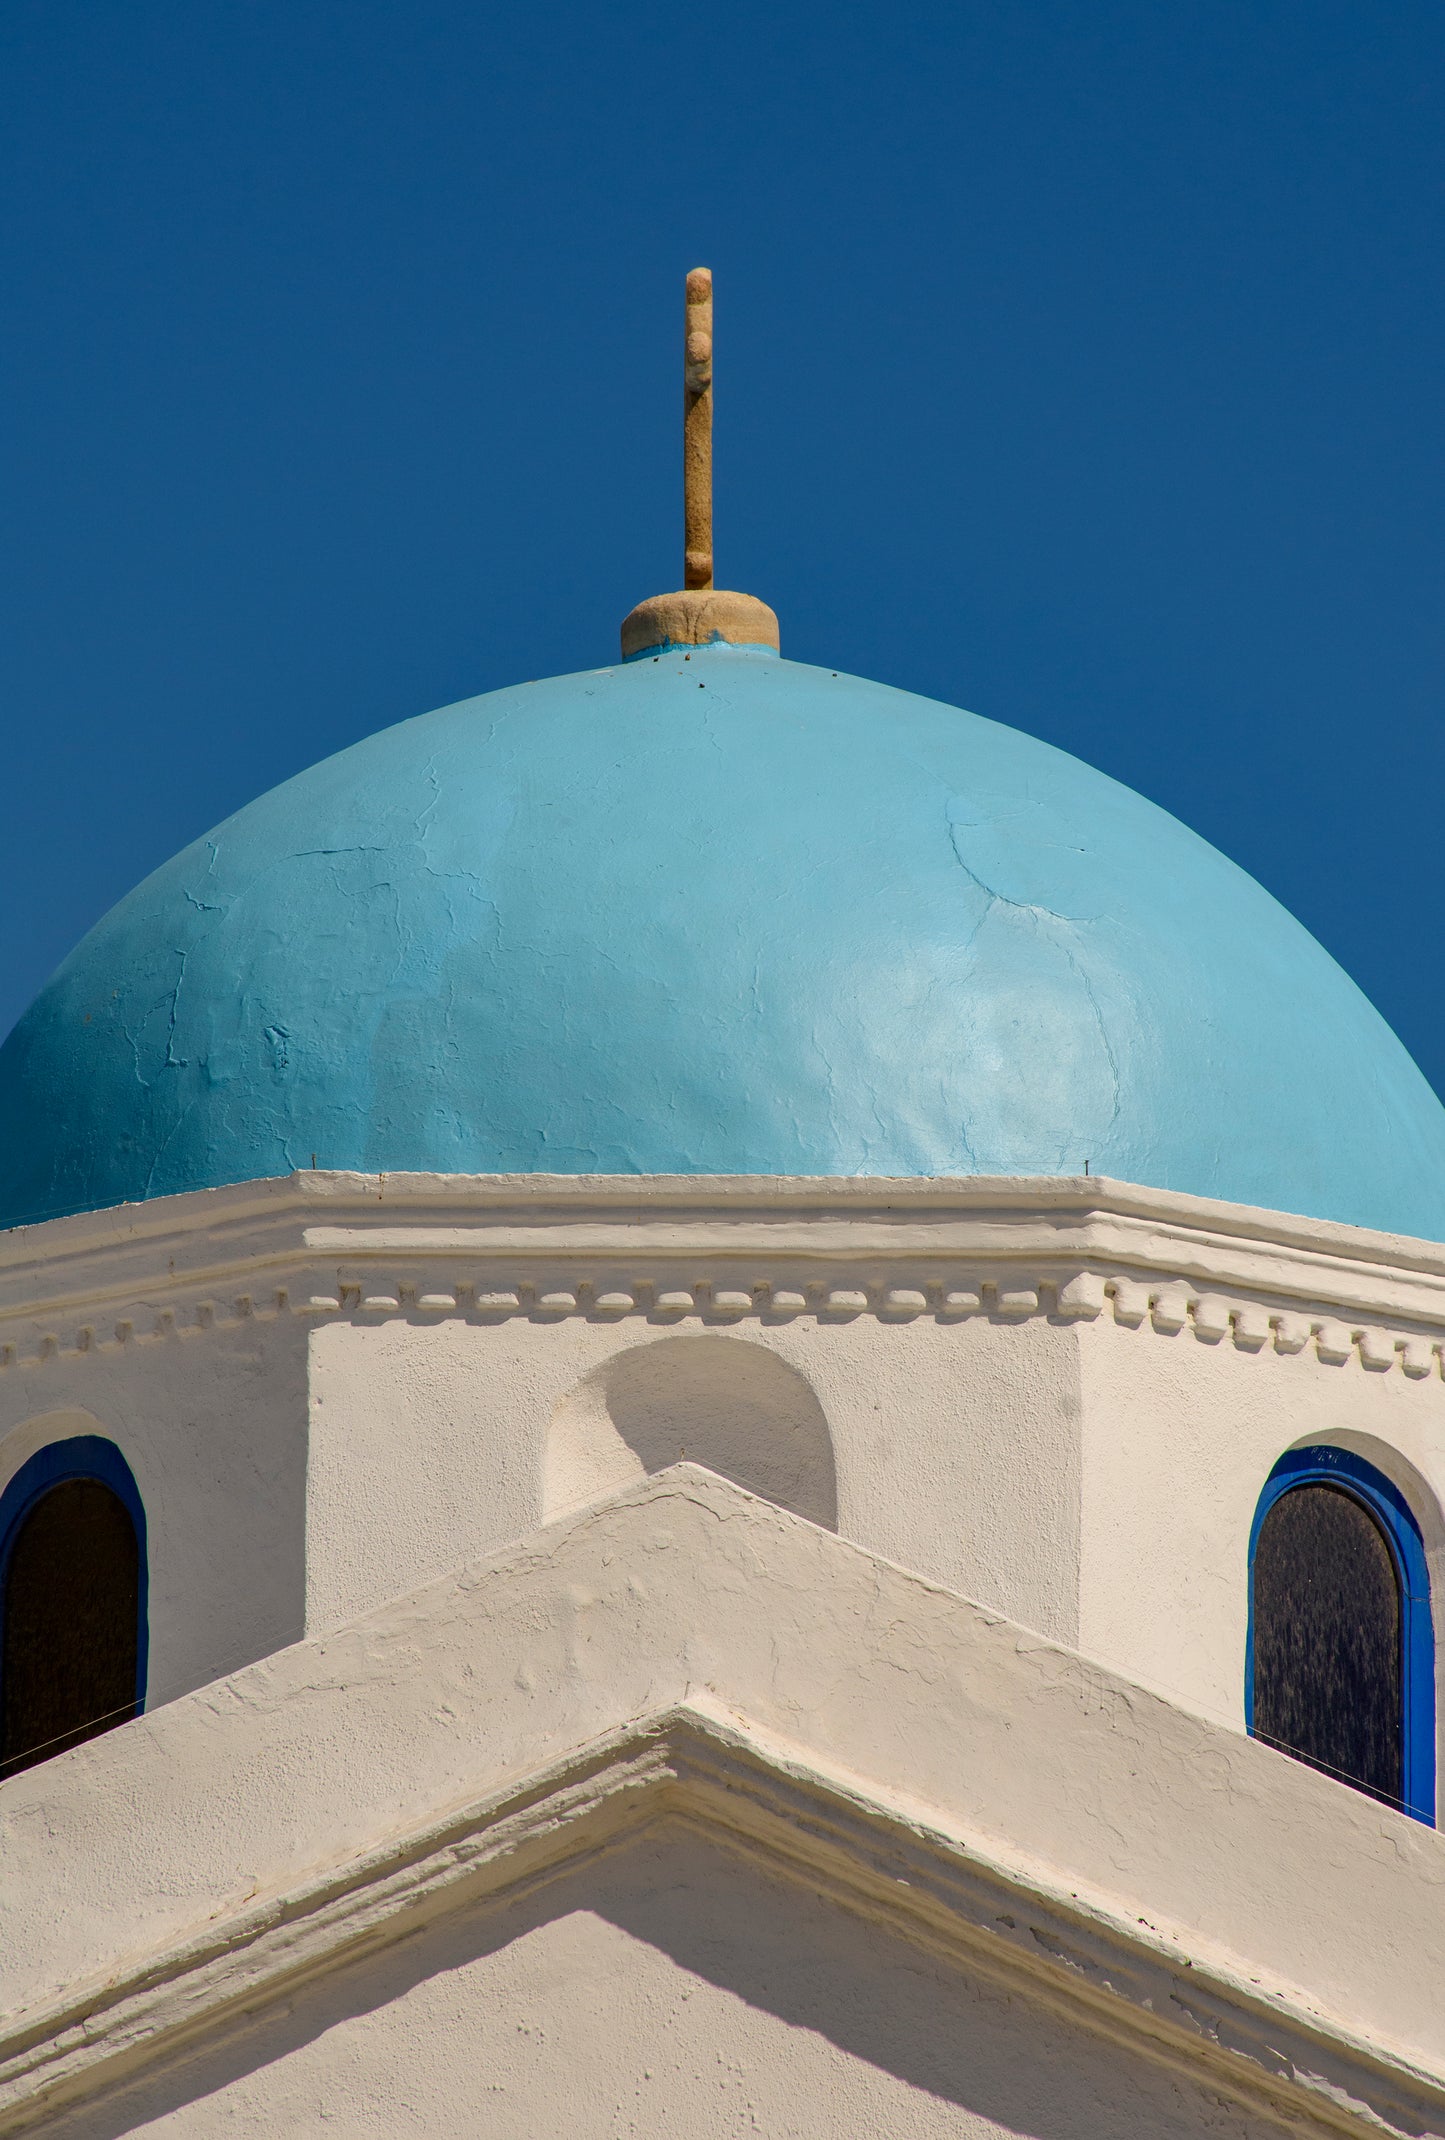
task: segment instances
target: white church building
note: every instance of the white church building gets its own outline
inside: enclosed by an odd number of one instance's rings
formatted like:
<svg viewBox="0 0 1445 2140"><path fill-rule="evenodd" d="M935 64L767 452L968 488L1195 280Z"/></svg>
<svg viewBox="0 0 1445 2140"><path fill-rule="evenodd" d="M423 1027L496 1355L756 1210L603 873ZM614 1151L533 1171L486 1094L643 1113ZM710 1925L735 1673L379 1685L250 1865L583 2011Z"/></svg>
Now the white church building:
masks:
<svg viewBox="0 0 1445 2140"><path fill-rule="evenodd" d="M77 946L0 1050L0 1847L0 2134L574 2140L760 2134L779 2140L1171 2140L1445 2133L1445 1844L1439 1834L1438 1598L1445 1569L1445 1109L1353 982L1253 880L1155 806L1063 753L971 713L782 657L771 610L711 586L711 284L689 277L687 588L635 610L612 665L473 698L370 737L255 801L143 882Z"/></svg>

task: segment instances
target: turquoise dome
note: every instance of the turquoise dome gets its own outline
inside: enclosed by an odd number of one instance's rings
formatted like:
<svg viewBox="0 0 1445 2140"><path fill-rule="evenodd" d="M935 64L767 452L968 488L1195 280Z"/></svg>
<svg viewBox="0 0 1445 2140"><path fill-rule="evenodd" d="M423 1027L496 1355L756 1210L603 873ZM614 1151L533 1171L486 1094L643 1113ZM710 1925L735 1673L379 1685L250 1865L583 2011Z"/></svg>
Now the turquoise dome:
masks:
<svg viewBox="0 0 1445 2140"><path fill-rule="evenodd" d="M1445 1235L1445 1111L1380 1017L1320 946L1250 878L1169 816L1113 781L1034 739L946 705L751 649L714 646L503 690L402 723L323 762L252 803L156 872L109 913L64 963L0 1050L0 1223L19 1222L310 1167L380 1170L902 1175L1095 1173L1438 1239Z"/></svg>

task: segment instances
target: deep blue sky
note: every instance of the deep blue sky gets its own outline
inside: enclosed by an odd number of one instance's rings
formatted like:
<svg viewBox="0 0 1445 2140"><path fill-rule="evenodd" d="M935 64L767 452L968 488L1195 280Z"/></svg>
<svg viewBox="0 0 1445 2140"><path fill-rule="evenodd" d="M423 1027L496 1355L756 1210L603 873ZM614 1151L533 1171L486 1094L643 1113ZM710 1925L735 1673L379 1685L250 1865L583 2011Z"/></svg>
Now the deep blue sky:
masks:
<svg viewBox="0 0 1445 2140"><path fill-rule="evenodd" d="M1323 938L1445 1090L1440 819L1445 787L1444 11L1432 4L980 4L620 6L12 0L0 20L3 594L0 1032L82 931L141 875L255 793L376 727L481 689L610 660L625 609L679 579L678 428L681 278L699 260L718 278L718 573L775 604L788 653L926 691L1028 729L1094 762L1175 811L1255 874Z"/></svg>

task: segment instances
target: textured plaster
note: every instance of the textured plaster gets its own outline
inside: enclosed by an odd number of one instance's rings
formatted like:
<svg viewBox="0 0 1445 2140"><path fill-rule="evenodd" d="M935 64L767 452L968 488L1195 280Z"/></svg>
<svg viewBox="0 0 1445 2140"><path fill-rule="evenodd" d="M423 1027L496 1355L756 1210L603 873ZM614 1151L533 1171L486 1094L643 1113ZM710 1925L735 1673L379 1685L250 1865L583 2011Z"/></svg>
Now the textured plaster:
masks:
<svg viewBox="0 0 1445 2140"><path fill-rule="evenodd" d="M128 2077L139 2058L231 2017L315 1975L451 1910L599 1854L669 1807L961 1969L1007 1983L1037 2059L1073 2058L1063 2032L1027 2013L1037 1999L1129 2052L1095 2064L1074 2131L1210 2129L1199 2106L1135 2071L1141 2056L1195 2076L1215 2098L1292 2107L1298 2130L1445 2131L1445 1949L1441 1936L1445 1841L1321 1777L701 1472L681 1467L316 1641L303 1643L0 1786L0 2099L18 2115L37 2087L92 2094ZM293 2098L313 2115L368 2096L396 2021L335 1980L323 1999L340 2031L314 2060L318 2008L267 2025L281 2072L243 2084L267 2050L218 2051L237 2116ZM376 1994L384 2009L419 1986L420 2059L474 2091L478 2019L465 1955L426 1957L413 1942ZM666 2050L678 1957L646 1905L626 1922L669 1966L613 1949L612 2026L621 2074ZM947 2031L860 2042L870 1994L830 1989L810 2025L872 2064L952 2100L964 2069L940 2067ZM792 2034L765 2041L776 1985L737 2047L754 2086L771 2087L810 2051ZM575 1905L543 1902L480 1940L511 1947L530 1923L572 1923L554 1951L559 1988L599 1950L573 1947ZM722 1970L759 1970L790 1921L813 1946L804 1906L762 1910L754 1939ZM1009 2122L984 2075L1004 2071L980 2050L979 2088L951 2130L989 2132ZM665 1712L693 1702L700 1756L669 1746ZM531 1989L511 1978L501 2012L519 2032L536 2013ZM721 1894L692 1916L704 1947L732 1908ZM651 1715L661 1720L660 1763L635 1736ZM879 2078L833 2067L830 2085L884 2087ZM841 1932L832 1945L861 1964L863 1942ZM885 2088L878 2115L904 2114Z"/></svg>
<svg viewBox="0 0 1445 2140"><path fill-rule="evenodd" d="M1248 1522L1273 1461L1302 1440L1345 1441L1396 1479L1423 1528L1438 1601L1445 1579L1440 1503L1445 1497L1445 1255L1435 1247L1104 1182L590 1181L330 1177L307 1175L53 1222L0 1242L0 1487L38 1446L80 1431L111 1435L132 1464L148 1507L153 1704L357 1614L681 1453L868 1547L1241 1728Z"/></svg>
<svg viewBox="0 0 1445 2140"><path fill-rule="evenodd" d="M308 1167L467 1172L916 1175L1100 1172L1178 1190L1437 1237L1445 1234L1445 1111L1372 1007L1315 942L1253 880L1141 797L1038 741L948 706L748 649L711 646L504 690L400 724L307 771L240 812L145 881L77 946L0 1051L0 1218L14 1222Z"/></svg>
<svg viewBox="0 0 1445 2140"><path fill-rule="evenodd" d="M55 2122L55 2140L107 2140L126 2131L171 2136L346 2133L530 2140L553 2134L608 2140L631 2134L770 2135L798 2140L956 2140L1035 2135L1041 2140L1178 2140L1208 2133L1232 2140L1280 2132L1273 2120L1222 2098L1218 2082L1166 2071L1015 1992L969 1974L676 1824L509 1905L458 1915L317 1985L90 2111Z"/></svg>
<svg viewBox="0 0 1445 2140"><path fill-rule="evenodd" d="M778 1500L809 1517L831 1517L851 1539L992 1601L1062 1640L1077 1632L1079 1468L1075 1341L1065 1329L901 1327L857 1319L838 1327L799 1325L690 1336L577 1320L424 1327L399 1318L374 1329L332 1322L313 1336L313 1408L308 1475L308 1626L329 1626L482 1548L514 1538L559 1508L640 1473L640 1458L614 1437L612 1470L583 1468L609 1456L595 1405L598 1380L632 1388L671 1375L683 1385L674 1445L660 1444L658 1409L651 1405L650 1464L689 1452L748 1487L775 1486ZM700 1381L718 1387L730 1373L744 1402L697 1412Z"/></svg>
<svg viewBox="0 0 1445 2140"><path fill-rule="evenodd" d="M518 1317L496 1325L395 1319L369 1329L347 1318L314 1332L308 1497L308 1627L329 1626L482 1548L519 1535L552 1513L641 1474L642 1460L601 1413L608 1386L654 1468L688 1453L754 1490L770 1485L781 1502L935 1578L980 1595L1063 1640L1078 1629L1078 1376L1073 1337L1041 1321L1024 1330L978 1321L964 1329L861 1321L753 1327L748 1338L714 1332L685 1335L597 1320ZM675 1392L671 1446L665 1438L669 1383Z"/></svg>

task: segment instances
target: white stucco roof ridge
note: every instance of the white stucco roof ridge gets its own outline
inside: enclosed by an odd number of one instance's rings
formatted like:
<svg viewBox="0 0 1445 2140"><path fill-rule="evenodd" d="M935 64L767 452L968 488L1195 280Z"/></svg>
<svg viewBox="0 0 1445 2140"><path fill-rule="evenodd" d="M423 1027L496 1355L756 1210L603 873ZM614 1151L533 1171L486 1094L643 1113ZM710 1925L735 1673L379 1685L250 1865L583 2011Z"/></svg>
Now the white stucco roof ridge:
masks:
<svg viewBox="0 0 1445 2140"><path fill-rule="evenodd" d="M1161 2057L1186 2041L1215 2045L1239 2089L1309 2093L1311 2109L1350 2130L1445 2131L1445 1840L1065 1649L689 1466L680 1466L372 1612L331 1635L295 1645L0 1786L0 2129L94 2084L222 2007L414 1922L414 1910L467 1899L455 1878L533 1879L645 1803L725 1825L737 1847L810 1853L854 1906L903 1914L914 1936L971 1942L972 1965L1041 1972L1049 1990L1146 2037ZM984 1910L979 1882L1007 1884L1021 1907ZM910 1777L906 1801L883 1779Z"/></svg>
<svg viewBox="0 0 1445 2140"><path fill-rule="evenodd" d="M515 1790L493 1793L275 1897L248 1904L126 1976L64 1999L0 2040L0 2130L14 2131L128 2078L139 2064L184 2050L241 2004L248 2012L377 1943L413 1932L441 1911L512 1901L595 1853L624 1845L657 1820L680 1821L963 1969L1150 2058L1195 2086L1204 2067L1215 2089L1308 2132L1431 2134L1442 2128L1440 2079L1403 2052L1359 2037L1295 1997L1267 1991L1227 1956L1190 1956L1141 1917L1130 1923L1085 1891L1055 1888L1036 1869L937 1829L906 1801L806 1759L705 1693L697 1695L572 1751Z"/></svg>
<svg viewBox="0 0 1445 2140"><path fill-rule="evenodd" d="M291 1175L157 1199L0 1233L0 1319L103 1310L135 1295L260 1285L256 1305L296 1306L336 1285L336 1263L593 1261L609 1269L650 1256L712 1257L729 1265L801 1254L826 1262L926 1260L1035 1267L1052 1284L1079 1272L1161 1274L1198 1285L1445 1328L1445 1245L1088 1176L911 1178L847 1177L384 1175L305 1171Z"/></svg>

